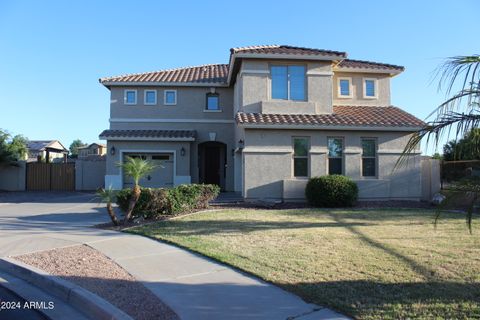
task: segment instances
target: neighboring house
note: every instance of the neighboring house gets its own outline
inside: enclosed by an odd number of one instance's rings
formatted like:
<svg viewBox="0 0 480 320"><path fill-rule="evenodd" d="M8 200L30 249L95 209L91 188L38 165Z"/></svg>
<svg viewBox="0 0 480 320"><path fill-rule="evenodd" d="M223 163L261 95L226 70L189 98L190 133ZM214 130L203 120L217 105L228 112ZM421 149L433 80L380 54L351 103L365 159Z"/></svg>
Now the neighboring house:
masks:
<svg viewBox="0 0 480 320"><path fill-rule="evenodd" d="M133 183L124 177L118 163L124 161L126 156L142 157L163 166L140 183L149 187L165 187L188 183L216 183L224 190L241 192L246 199L304 200L304 188L309 177L343 173L358 182L360 199L421 199L420 152L411 155L408 166L392 170L411 134L422 126L423 122L397 107L390 105L390 79L403 71L404 67L381 63L346 59L346 52L273 45L236 48L231 49L229 63L199 66L103 78L99 81L111 91L110 128L100 133L100 138L107 140L107 171L104 184L119 189Z"/></svg>
<svg viewBox="0 0 480 320"><path fill-rule="evenodd" d="M92 143L90 144L82 147L78 147L78 158L80 159L92 157L97 157L102 156L106 154L106 145L97 143Z"/></svg>
<svg viewBox="0 0 480 320"><path fill-rule="evenodd" d="M28 156L27 162L38 161L39 157L42 161L51 162L63 162L68 154L68 150L57 140L31 140L27 142Z"/></svg>

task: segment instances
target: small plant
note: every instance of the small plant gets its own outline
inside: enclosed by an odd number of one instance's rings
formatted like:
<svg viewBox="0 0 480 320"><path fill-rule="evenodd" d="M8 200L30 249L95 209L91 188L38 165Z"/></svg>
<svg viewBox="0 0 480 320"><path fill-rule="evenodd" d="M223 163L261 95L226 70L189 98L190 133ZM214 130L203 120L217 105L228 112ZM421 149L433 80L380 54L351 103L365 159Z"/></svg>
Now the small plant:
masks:
<svg viewBox="0 0 480 320"><path fill-rule="evenodd" d="M305 192L308 203L313 206L320 207L349 207L354 205L358 196L358 188L356 183L349 178L341 175L327 175L329 176L314 177L308 180Z"/></svg>
<svg viewBox="0 0 480 320"><path fill-rule="evenodd" d="M96 194L100 201L101 202L106 203L107 211L110 217L112 222L115 226L119 226L119 222L114 210L112 203L116 202L116 200L117 192L110 187L108 189L104 189L102 188L98 190L97 190Z"/></svg>
<svg viewBox="0 0 480 320"><path fill-rule="evenodd" d="M129 204L128 208L125 214L124 221L123 223L125 224L132 218L132 214L136 204L140 197L141 193L141 189L139 183L140 179L146 176L153 171L157 167L148 161L138 158L127 157L126 161L119 165L123 170L125 174L130 177L134 180L134 185L132 188L132 196L130 197Z"/></svg>

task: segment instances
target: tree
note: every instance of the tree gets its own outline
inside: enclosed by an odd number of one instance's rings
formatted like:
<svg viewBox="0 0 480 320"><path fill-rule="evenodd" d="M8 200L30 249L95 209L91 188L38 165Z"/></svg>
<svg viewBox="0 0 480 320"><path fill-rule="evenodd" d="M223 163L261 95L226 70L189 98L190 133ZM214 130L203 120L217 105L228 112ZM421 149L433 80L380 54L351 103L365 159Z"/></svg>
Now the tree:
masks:
<svg viewBox="0 0 480 320"><path fill-rule="evenodd" d="M78 155L78 148L81 147L85 146L88 144L84 144L80 139L76 139L71 143L69 148L71 156L73 157L77 157Z"/></svg>
<svg viewBox="0 0 480 320"><path fill-rule="evenodd" d="M27 147L27 139L21 135L17 135L12 138L10 134L5 131L0 129L0 165L7 165L16 166L19 160L24 160L28 152Z"/></svg>
<svg viewBox="0 0 480 320"><path fill-rule="evenodd" d="M138 158L127 157L125 162L118 165L122 168L125 175L131 177L134 181L134 185L132 188L132 192L131 197L129 202L129 206L124 218L124 225L131 219L132 213L139 198L141 193L141 190L139 184L140 179L144 177L153 171L157 167L148 161Z"/></svg>
<svg viewBox="0 0 480 320"><path fill-rule="evenodd" d="M397 164L403 162L411 152L414 152L422 139L426 139L427 144L433 139L435 146L438 146L439 141L445 134L449 135L451 131L454 132L455 140L466 137L471 132L476 136L480 122L480 55L472 55L470 56L459 56L448 59L437 71L437 77L439 77L439 90L446 85L447 100L440 105L428 117L434 119L427 122L419 131L415 132L409 140L405 148L402 156ZM480 182L473 179L467 182L462 181L452 187L455 190L459 190L467 195L472 194L476 195L468 197L468 207L473 208L478 198ZM473 210L467 210L467 224L470 232ZM452 91L459 85L459 91L452 95ZM455 145L449 145L449 147L455 148Z"/></svg>
<svg viewBox="0 0 480 320"><path fill-rule="evenodd" d="M465 160L480 160L480 129L476 128L478 129L473 129L465 135L465 137L459 140L452 140L445 144L443 148L444 157L446 161Z"/></svg>
<svg viewBox="0 0 480 320"><path fill-rule="evenodd" d="M114 191L111 187L107 189L100 188L96 193L97 196L101 202L106 203L107 211L113 224L118 227L119 223L119 222L114 210L112 203L116 201L117 192L115 191Z"/></svg>

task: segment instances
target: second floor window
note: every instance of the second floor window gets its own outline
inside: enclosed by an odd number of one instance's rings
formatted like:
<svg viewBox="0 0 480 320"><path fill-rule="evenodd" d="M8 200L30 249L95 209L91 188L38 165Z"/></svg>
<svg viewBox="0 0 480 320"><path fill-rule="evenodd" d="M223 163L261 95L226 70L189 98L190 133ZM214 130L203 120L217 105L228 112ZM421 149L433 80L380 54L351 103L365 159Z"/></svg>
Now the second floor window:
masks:
<svg viewBox="0 0 480 320"><path fill-rule="evenodd" d="M375 98L376 96L376 85L375 87L376 82L375 79L364 79L364 97L367 98Z"/></svg>
<svg viewBox="0 0 480 320"><path fill-rule="evenodd" d="M145 90L144 97L144 104L147 105L155 105L157 102L157 94L156 90Z"/></svg>
<svg viewBox="0 0 480 320"><path fill-rule="evenodd" d="M286 66L276 65L271 67L271 85L272 99L280 99L287 100L304 101L306 96L305 91L305 66Z"/></svg>
<svg viewBox="0 0 480 320"><path fill-rule="evenodd" d="M309 139L305 137L297 137L293 139L294 151L293 157L294 171L294 177L308 177L308 159L309 143Z"/></svg>
<svg viewBox="0 0 480 320"><path fill-rule="evenodd" d="M219 110L219 95L214 93L208 93L207 96L207 101L206 110Z"/></svg>
<svg viewBox="0 0 480 320"><path fill-rule="evenodd" d="M137 103L137 91L135 90L125 90L124 95L124 103L129 105L133 105Z"/></svg>
<svg viewBox="0 0 480 320"><path fill-rule="evenodd" d="M164 104L167 105L176 105L177 103L177 91L175 90L165 90L164 93Z"/></svg>
<svg viewBox="0 0 480 320"><path fill-rule="evenodd" d="M338 174L343 174L343 138L328 138L328 171L329 175Z"/></svg>
<svg viewBox="0 0 480 320"><path fill-rule="evenodd" d="M342 97L351 97L350 79L346 78L340 78L338 84L339 91L339 96Z"/></svg>
<svg viewBox="0 0 480 320"><path fill-rule="evenodd" d="M368 139L362 139L362 176L367 177L376 177L376 140L372 138Z"/></svg>

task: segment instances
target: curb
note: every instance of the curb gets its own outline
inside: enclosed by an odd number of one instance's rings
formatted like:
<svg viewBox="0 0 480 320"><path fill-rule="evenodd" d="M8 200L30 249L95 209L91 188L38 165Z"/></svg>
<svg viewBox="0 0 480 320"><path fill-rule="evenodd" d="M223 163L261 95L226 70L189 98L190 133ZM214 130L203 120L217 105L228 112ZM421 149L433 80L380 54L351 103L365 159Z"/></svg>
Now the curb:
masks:
<svg viewBox="0 0 480 320"><path fill-rule="evenodd" d="M40 288L44 291L59 298L77 310L93 319L106 320L111 320L115 319L122 320L134 320L130 316L99 296L77 285L70 282L49 274L44 271L13 259L4 257L0 259L0 269L14 276L24 280Z"/></svg>

